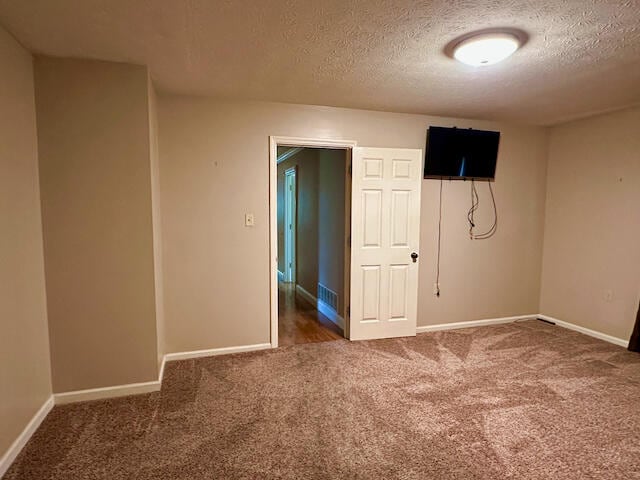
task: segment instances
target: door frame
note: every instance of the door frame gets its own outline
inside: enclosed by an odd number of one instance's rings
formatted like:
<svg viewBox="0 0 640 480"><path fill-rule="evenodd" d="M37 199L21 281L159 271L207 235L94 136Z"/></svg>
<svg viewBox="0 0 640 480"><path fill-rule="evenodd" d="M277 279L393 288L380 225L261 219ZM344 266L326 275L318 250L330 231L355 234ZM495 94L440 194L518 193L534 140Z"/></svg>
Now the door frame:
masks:
<svg viewBox="0 0 640 480"><path fill-rule="evenodd" d="M297 224L297 220L296 216L297 210L297 166L293 166L285 170L284 218L285 222L284 249L285 264L284 279L285 282L295 283L297 278L296 271L297 267L296 254ZM290 218L290 228L287 230L287 218ZM288 183L291 188L287 190Z"/></svg>
<svg viewBox="0 0 640 480"><path fill-rule="evenodd" d="M277 259L278 251L277 228L277 147L281 146L338 149L343 149L350 152L357 146L357 142L348 140L313 138L278 136L269 136L269 220L270 254L269 283L270 281L270 340L272 348L278 348L278 276ZM349 197L345 192L345 210L351 206L351 197L349 188ZM350 257L345 255L345 270L350 270ZM349 318L345 318L345 336ZM347 241L345 243L345 254L348 248ZM345 301L349 297L345 295ZM345 292L347 286L345 283Z"/></svg>

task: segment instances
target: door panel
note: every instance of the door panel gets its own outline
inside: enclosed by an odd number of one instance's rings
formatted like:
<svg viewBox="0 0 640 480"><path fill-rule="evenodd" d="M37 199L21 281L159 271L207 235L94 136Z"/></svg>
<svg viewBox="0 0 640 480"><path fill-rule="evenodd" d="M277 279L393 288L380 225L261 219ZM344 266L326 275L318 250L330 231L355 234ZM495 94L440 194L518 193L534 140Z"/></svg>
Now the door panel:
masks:
<svg viewBox="0 0 640 480"><path fill-rule="evenodd" d="M351 269L352 275L350 340L411 336L416 334L418 262L414 263L410 254L419 252L420 190L422 174L422 151L410 149L354 148L352 166L352 236Z"/></svg>
<svg viewBox="0 0 640 480"><path fill-rule="evenodd" d="M393 190L391 193L391 247L409 247L409 212L411 196L411 192L404 190Z"/></svg>
<svg viewBox="0 0 640 480"><path fill-rule="evenodd" d="M362 296L363 300L362 317L362 321L369 322L378 322L380 318L380 265L367 265L362 267L361 277L362 281Z"/></svg>
<svg viewBox="0 0 640 480"><path fill-rule="evenodd" d="M362 205L364 210L362 218L363 240L363 246L369 248L377 248L381 247L382 233L382 190L363 190L362 195Z"/></svg>
<svg viewBox="0 0 640 480"><path fill-rule="evenodd" d="M390 270L390 286L389 291L390 301L390 320L405 320L407 317L407 294L408 272L408 265L391 265Z"/></svg>

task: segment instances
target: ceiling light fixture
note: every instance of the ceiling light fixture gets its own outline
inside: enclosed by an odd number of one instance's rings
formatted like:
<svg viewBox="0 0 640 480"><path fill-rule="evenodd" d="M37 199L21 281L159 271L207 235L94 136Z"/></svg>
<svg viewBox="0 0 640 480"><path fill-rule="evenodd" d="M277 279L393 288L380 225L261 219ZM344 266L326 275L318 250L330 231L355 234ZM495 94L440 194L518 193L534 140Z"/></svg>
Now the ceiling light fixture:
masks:
<svg viewBox="0 0 640 480"><path fill-rule="evenodd" d="M499 31L489 32L484 31L471 34L466 36L453 47L453 57L462 63L473 66L486 66L494 64L504 60L513 54L523 43L521 36L511 32L501 32Z"/></svg>

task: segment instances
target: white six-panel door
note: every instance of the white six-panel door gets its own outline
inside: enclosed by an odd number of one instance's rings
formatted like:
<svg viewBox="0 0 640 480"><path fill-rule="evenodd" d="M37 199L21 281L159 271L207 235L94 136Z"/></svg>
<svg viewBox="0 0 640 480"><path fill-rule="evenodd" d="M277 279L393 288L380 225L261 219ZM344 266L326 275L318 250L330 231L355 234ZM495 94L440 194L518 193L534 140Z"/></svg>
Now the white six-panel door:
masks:
<svg viewBox="0 0 640 480"><path fill-rule="evenodd" d="M352 228L351 251L351 305L349 338L353 340L410 336L416 335L419 257L415 263L411 254L419 254L420 193L422 173L422 151L414 149L372 148L354 148L352 160Z"/></svg>

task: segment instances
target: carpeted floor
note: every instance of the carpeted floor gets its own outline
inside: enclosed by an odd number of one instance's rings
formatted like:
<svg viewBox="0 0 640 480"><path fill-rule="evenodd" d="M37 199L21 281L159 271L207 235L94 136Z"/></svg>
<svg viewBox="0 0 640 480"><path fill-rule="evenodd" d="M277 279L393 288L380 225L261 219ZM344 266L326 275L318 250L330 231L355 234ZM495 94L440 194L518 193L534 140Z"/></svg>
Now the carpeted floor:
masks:
<svg viewBox="0 0 640 480"><path fill-rule="evenodd" d="M168 363L162 392L134 397L56 407L17 459L5 479L112 479L573 479L640 479L640 355L577 333L535 321L421 335L411 338L351 343L345 340L286 347L274 350Z"/></svg>

